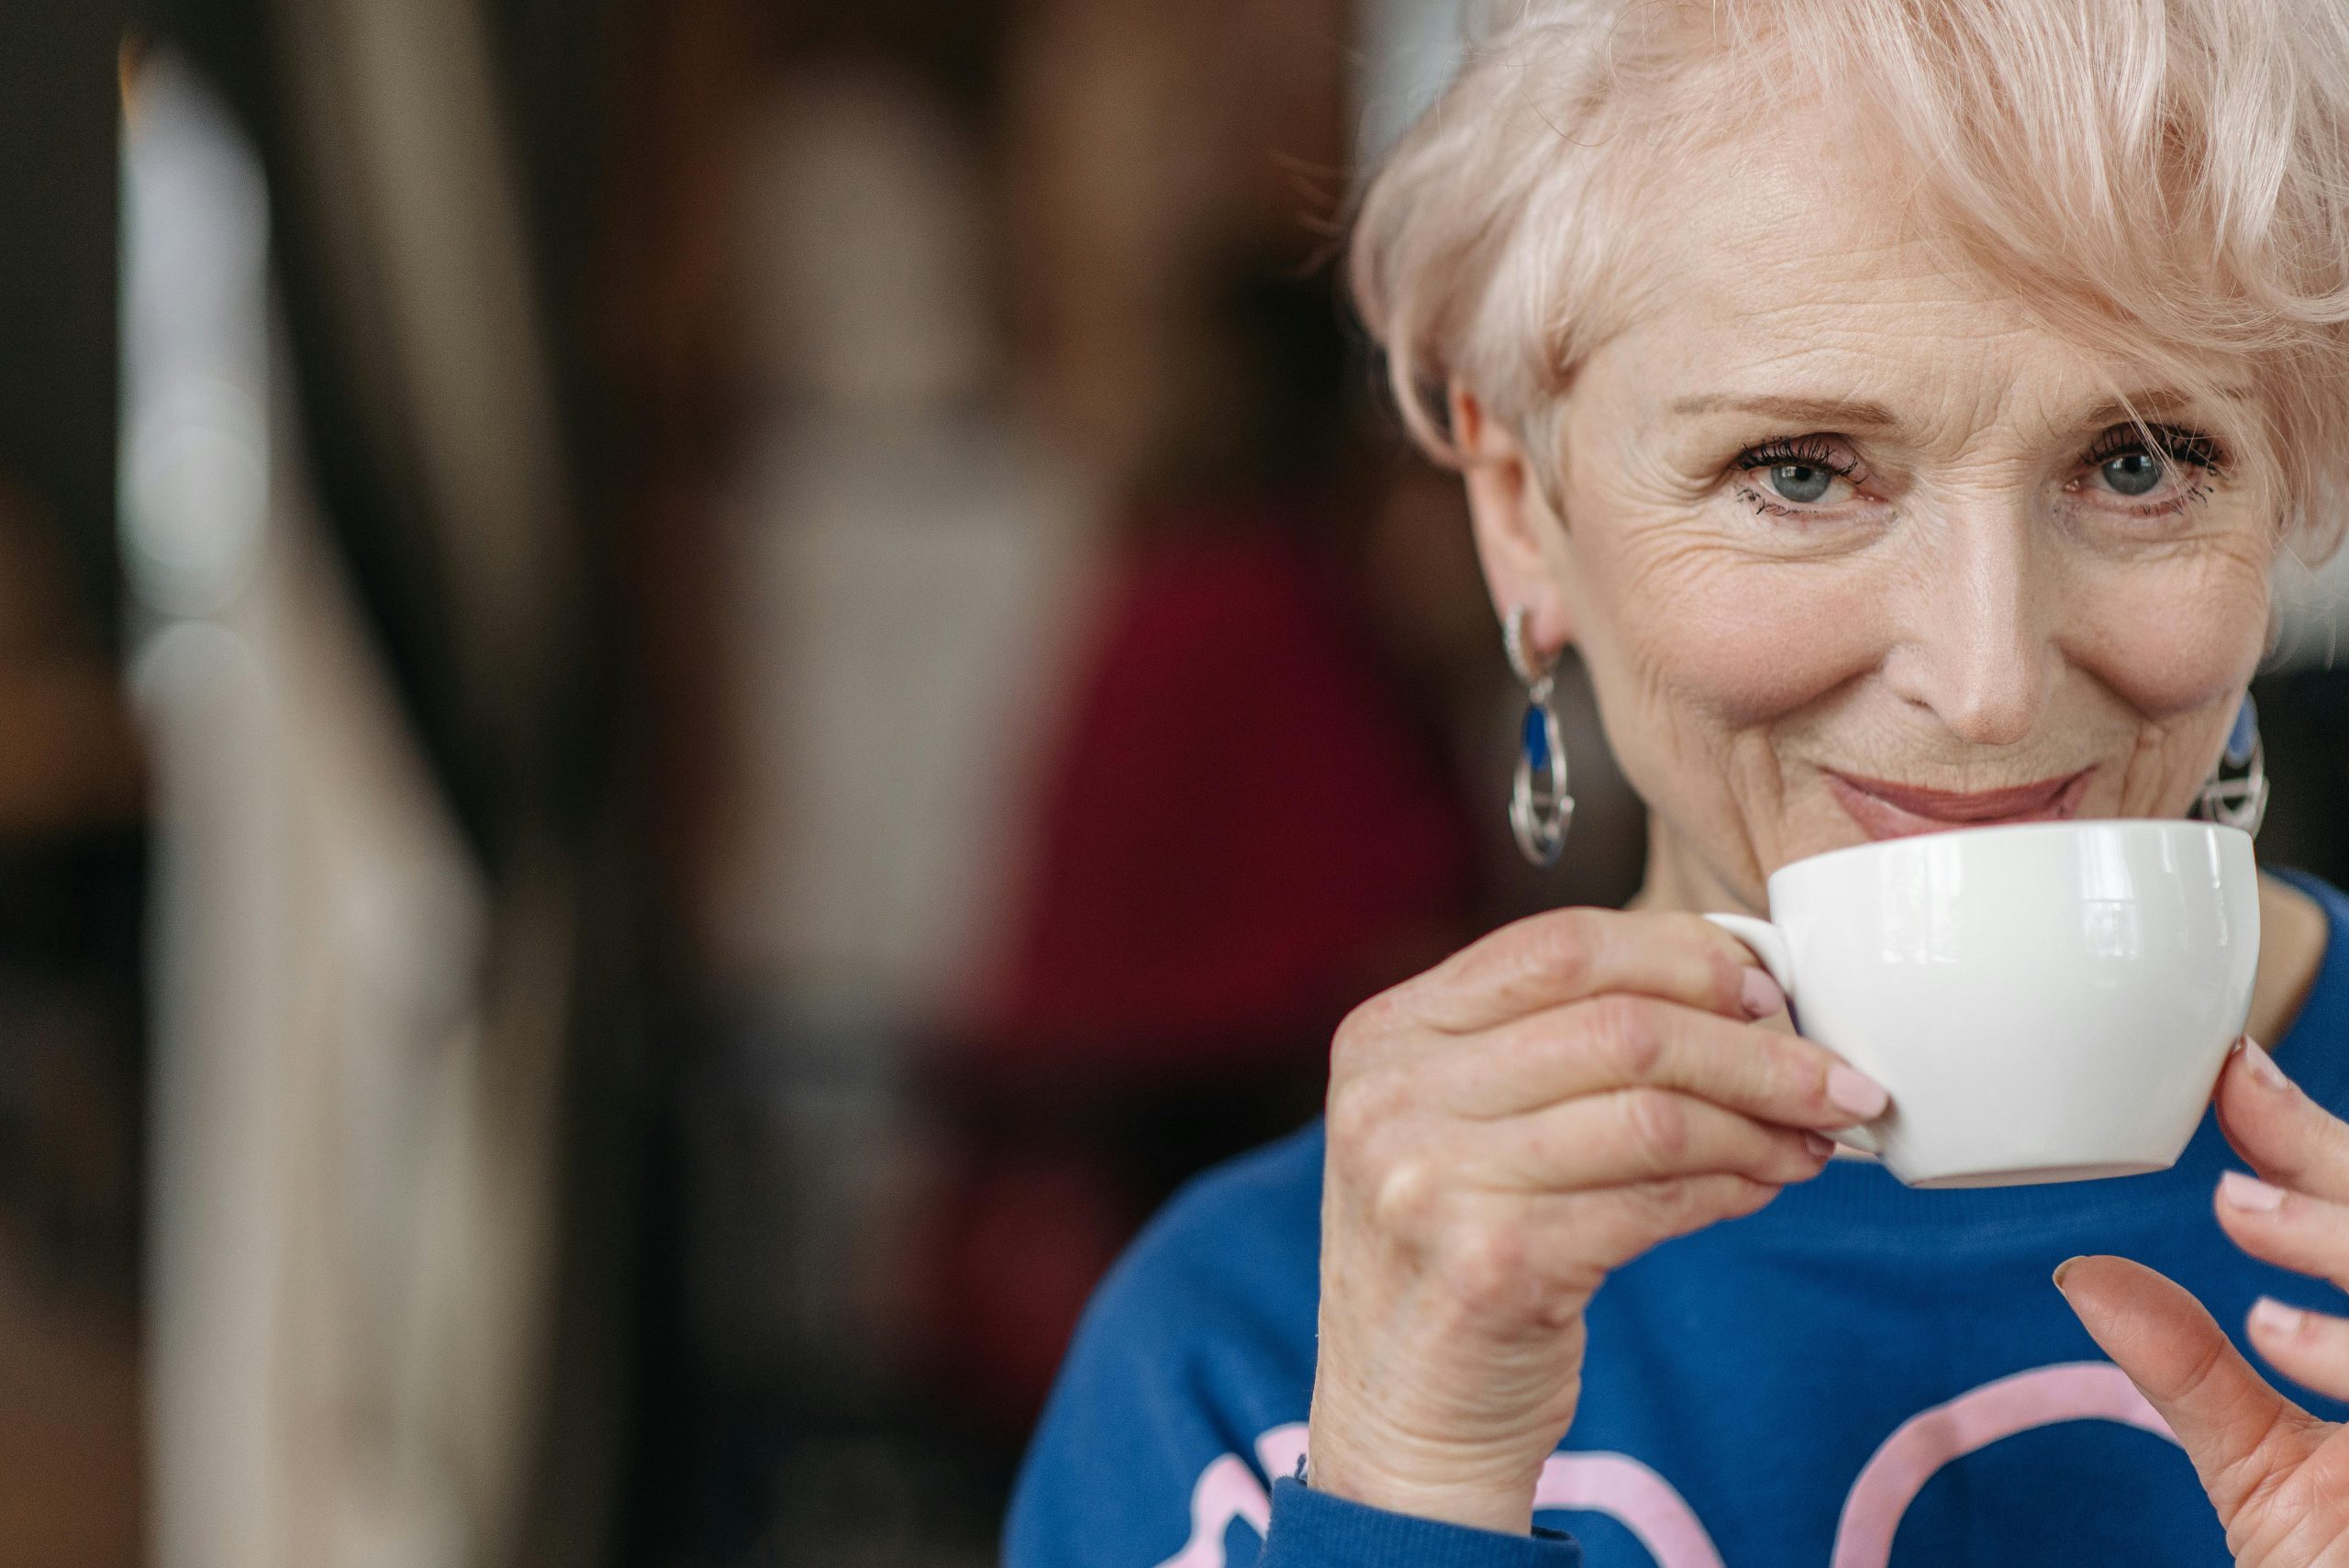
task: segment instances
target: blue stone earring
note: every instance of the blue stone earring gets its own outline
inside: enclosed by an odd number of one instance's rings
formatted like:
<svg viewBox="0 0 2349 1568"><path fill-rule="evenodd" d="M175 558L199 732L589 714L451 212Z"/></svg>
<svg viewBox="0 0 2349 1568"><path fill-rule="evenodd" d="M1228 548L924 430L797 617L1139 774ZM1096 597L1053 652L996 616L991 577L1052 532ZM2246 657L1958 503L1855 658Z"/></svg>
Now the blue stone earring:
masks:
<svg viewBox="0 0 2349 1568"><path fill-rule="evenodd" d="M1559 860L1575 804L1568 793L1567 762L1552 702L1556 655L1538 660L1530 643L1531 609L1520 605L1510 611L1505 626L1505 646L1511 669L1527 688L1528 705L1520 728L1520 750L1514 773L1509 808L1509 822L1521 854L1535 867L1550 867Z"/></svg>
<svg viewBox="0 0 2349 1568"><path fill-rule="evenodd" d="M2199 815L2205 819L2243 829L2256 836L2268 801L2269 788L2264 767L2264 753L2254 700L2245 693L2221 756L2202 787L2198 804Z"/></svg>

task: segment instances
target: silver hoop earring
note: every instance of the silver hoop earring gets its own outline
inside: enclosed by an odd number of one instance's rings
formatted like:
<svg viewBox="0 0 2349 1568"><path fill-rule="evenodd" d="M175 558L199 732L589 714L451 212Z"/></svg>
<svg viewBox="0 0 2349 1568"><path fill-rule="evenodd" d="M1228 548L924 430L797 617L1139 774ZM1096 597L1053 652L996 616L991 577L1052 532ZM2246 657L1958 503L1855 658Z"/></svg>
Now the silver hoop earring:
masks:
<svg viewBox="0 0 2349 1568"><path fill-rule="evenodd" d="M1537 660L1530 642L1531 609L1520 605L1510 611L1505 626L1505 648L1512 670L1527 688L1528 705L1520 728L1520 748L1514 773L1508 816L1515 840L1525 859L1536 868L1553 865L1560 858L1575 804L1568 792L1567 762L1556 717L1552 707L1555 659Z"/></svg>
<svg viewBox="0 0 2349 1568"><path fill-rule="evenodd" d="M2256 837L2268 802L2269 787L2264 766L2264 752L2254 700L2245 693L2221 757L2202 786L2197 810L2201 818L2242 829Z"/></svg>

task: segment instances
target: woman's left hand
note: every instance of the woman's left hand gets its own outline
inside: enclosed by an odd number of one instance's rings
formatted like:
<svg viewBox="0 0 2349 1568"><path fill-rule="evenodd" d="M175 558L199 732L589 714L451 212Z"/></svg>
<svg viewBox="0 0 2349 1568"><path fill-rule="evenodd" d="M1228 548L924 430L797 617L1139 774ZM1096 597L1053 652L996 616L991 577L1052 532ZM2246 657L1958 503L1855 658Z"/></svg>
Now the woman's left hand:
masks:
<svg viewBox="0 0 2349 1568"><path fill-rule="evenodd" d="M2193 1461L2240 1568L2349 1568L2349 1427L2319 1419L2271 1386L2240 1354L2205 1309L2180 1286L2142 1265L2114 1256L2075 1259L2057 1271L2057 1284L2089 1332L2163 1416ZM2236 1243L2256 1257L2349 1288L2349 1127L2300 1093L2256 1043L2232 1054L2215 1093L2221 1127L2230 1141L2265 1181L2229 1173L2214 1197L2219 1222ZM2338 1400L2349 1400L2349 1318L2301 1311L2263 1298L2247 1319L2250 1342L2271 1365L2296 1382Z"/></svg>

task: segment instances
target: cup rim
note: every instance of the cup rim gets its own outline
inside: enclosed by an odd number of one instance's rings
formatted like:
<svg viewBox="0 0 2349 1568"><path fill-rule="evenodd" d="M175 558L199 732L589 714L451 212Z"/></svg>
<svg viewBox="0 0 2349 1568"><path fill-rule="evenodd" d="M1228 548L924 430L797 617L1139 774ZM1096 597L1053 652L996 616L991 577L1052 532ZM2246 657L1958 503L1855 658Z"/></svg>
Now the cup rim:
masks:
<svg viewBox="0 0 2349 1568"><path fill-rule="evenodd" d="M2242 828L2196 818L2141 817L2085 817L2056 820L1958 827L1930 832L1847 845L1788 862L1768 874L1765 884L1775 884L1780 877L1795 870L1847 856L1883 851L1892 846L1959 835L1980 836L2021 836L2060 833L2092 826L2138 831L2176 832L2182 830L2197 830L2242 839L2246 846L2253 844L2251 835Z"/></svg>

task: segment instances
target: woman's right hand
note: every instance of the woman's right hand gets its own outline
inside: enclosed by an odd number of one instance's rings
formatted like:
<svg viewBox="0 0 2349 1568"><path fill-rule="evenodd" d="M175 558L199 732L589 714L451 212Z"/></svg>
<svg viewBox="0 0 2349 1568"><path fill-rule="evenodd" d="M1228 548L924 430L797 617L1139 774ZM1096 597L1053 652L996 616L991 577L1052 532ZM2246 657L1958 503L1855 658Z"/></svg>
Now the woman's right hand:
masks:
<svg viewBox="0 0 2349 1568"><path fill-rule="evenodd" d="M1519 921L1355 1010L1333 1041L1323 1209L1319 1358L1309 1433L1309 1481L1314 1489L1393 1511L1524 1534L1542 1466L1564 1435L1579 1398L1585 1307L1607 1274L1664 1240L1762 1208L1784 1185L1817 1175L1832 1149L1821 1134L1881 1114L1885 1091L1809 1040L1756 1023L1781 1011L1783 995L1737 940L1695 915L1567 908Z"/></svg>

